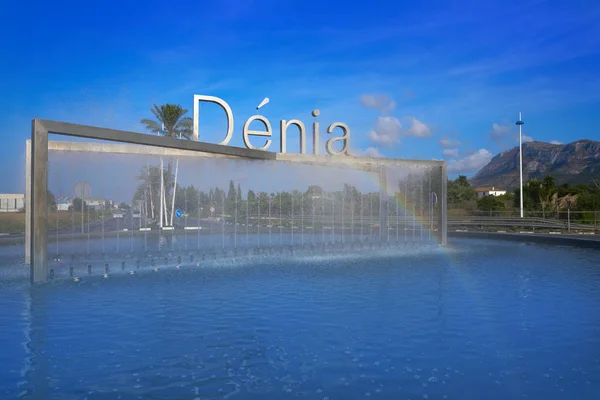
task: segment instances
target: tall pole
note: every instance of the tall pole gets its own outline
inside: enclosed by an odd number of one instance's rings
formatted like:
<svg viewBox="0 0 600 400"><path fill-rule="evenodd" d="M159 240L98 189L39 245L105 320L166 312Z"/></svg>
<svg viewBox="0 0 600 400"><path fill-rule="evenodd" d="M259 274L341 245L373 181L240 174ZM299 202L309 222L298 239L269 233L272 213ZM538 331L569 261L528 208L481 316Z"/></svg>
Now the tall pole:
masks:
<svg viewBox="0 0 600 400"><path fill-rule="evenodd" d="M209 194L209 207L210 215L209 236L209 244L211 251L212 249L213 242L212 236L212 232L214 220L213 192L210 189Z"/></svg>
<svg viewBox="0 0 600 400"><path fill-rule="evenodd" d="M173 216L175 212L174 205L175 207L175 198L176 194L177 186L178 168L179 160L178 158L176 161L176 167L174 185L174 190L172 200L172 204L170 220L170 226L173 226Z"/></svg>
<svg viewBox="0 0 600 400"><path fill-rule="evenodd" d="M316 231L315 224L315 200L316 196L312 196L311 198L312 212L312 225L313 233L312 237L313 241L313 245L315 245L315 229Z"/></svg>
<svg viewBox="0 0 600 400"><path fill-rule="evenodd" d="M166 195L165 185L163 183L163 201L164 213L164 217L163 224L168 226L167 204Z"/></svg>
<svg viewBox="0 0 600 400"><path fill-rule="evenodd" d="M301 192L301 245L304 246L304 199L304 192Z"/></svg>
<svg viewBox="0 0 600 400"><path fill-rule="evenodd" d="M82 193L80 204L81 204L81 232L83 235L84 231L84 220L85 196L85 189L82 183L82 189L81 193Z"/></svg>
<svg viewBox="0 0 600 400"><path fill-rule="evenodd" d="M175 207L175 202L176 192L177 186L178 172L179 159L176 160L176 165L175 176L173 193L172 204L170 221L170 225L173 226L173 216L175 212L174 205ZM179 137L180 141L182 139L182 135L180 132Z"/></svg>
<svg viewBox="0 0 600 400"><path fill-rule="evenodd" d="M249 210L250 206L249 195L249 191L247 192L246 209L246 247L248 247L249 231Z"/></svg>
<svg viewBox="0 0 600 400"><path fill-rule="evenodd" d="M146 162L147 166L147 170L148 188L149 190L150 202L151 218L154 219L154 211L153 196L151 180L150 169L148 162L147 160ZM147 209L146 212L146 219L148 215Z"/></svg>
<svg viewBox="0 0 600 400"><path fill-rule="evenodd" d="M335 243L335 194L333 193L331 193L332 199L332 242Z"/></svg>
<svg viewBox="0 0 600 400"><path fill-rule="evenodd" d="M360 237L361 243L363 240L363 199L363 194L361 191L360 196L360 219L361 223L360 228Z"/></svg>
<svg viewBox="0 0 600 400"><path fill-rule="evenodd" d="M161 229L163 226L163 202L164 186L163 165L163 159L161 156L160 161L160 171L161 169L160 176L160 214L159 225Z"/></svg>
<svg viewBox="0 0 600 400"><path fill-rule="evenodd" d="M234 211L234 247L237 251L237 216L238 212L237 203L237 197L238 195L237 190L234 197L235 210Z"/></svg>
<svg viewBox="0 0 600 400"><path fill-rule="evenodd" d="M160 218L159 227L162 228L163 226L163 213L164 207L165 207L163 198L164 196L164 182L163 167L164 169L163 163L163 159L161 156L160 161L160 197ZM162 122L161 131L157 133L157 137L158 135L159 137L162 132L163 135L166 134L164 122L163 124Z"/></svg>
<svg viewBox="0 0 600 400"><path fill-rule="evenodd" d="M270 196L269 199L269 246L272 247L272 225L271 210L272 202L274 197L273 193L270 193L269 196Z"/></svg>
<svg viewBox="0 0 600 400"><path fill-rule="evenodd" d="M521 112L519 112L519 118L516 123L519 127L519 155L520 161L519 159L520 167L520 217L522 218L524 217L523 204L523 164L522 141L522 126L523 124Z"/></svg>

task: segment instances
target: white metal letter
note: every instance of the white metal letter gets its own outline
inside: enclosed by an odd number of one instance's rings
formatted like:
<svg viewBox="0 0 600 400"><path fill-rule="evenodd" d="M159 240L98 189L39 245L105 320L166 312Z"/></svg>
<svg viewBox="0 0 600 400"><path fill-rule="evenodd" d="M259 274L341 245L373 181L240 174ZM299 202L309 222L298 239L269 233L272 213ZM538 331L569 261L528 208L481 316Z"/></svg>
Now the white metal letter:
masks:
<svg viewBox="0 0 600 400"><path fill-rule="evenodd" d="M254 115L249 118L246 122L243 127L243 139L244 143L248 149L267 150L271 143L271 139L267 139L265 145L261 147L255 147L250 143L248 135L270 137L272 134L272 129L269 121L266 117L259 115ZM261 122L264 124L266 131L257 131L248 129L250 124L256 120Z"/></svg>
<svg viewBox="0 0 600 400"><path fill-rule="evenodd" d="M330 138L326 143L326 150L328 154L333 155L348 154L349 149L350 133L350 129L346 124L338 122L334 122L328 127L327 132L329 134L333 133L334 128L339 127L344 131L344 135L340 137ZM343 140L343 145L342 149L338 152L334 151L332 146L333 142Z"/></svg>
<svg viewBox="0 0 600 400"><path fill-rule="evenodd" d="M280 121L280 153L286 153L287 147L287 128L292 125L297 126L299 130L300 150L301 155L306 153L306 130L304 125L302 121L293 119L289 121L283 120Z"/></svg>
<svg viewBox="0 0 600 400"><path fill-rule="evenodd" d="M218 144L222 145L227 145L231 139L233 134L234 124L234 119L232 111L230 107L227 102L222 99L215 96L198 95L194 95L193 122L193 140L198 141L199 139L199 102L202 101L218 104L225 112L227 119L227 133L225 139Z"/></svg>

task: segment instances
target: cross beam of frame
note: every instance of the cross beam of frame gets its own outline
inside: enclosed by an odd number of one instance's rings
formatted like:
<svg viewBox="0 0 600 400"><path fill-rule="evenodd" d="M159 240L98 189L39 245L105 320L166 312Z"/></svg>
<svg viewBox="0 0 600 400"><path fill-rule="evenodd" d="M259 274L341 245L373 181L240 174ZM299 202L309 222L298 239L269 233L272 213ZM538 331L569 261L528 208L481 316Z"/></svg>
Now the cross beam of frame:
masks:
<svg viewBox="0 0 600 400"><path fill-rule="evenodd" d="M444 161L433 161L322 155L296 154L284 154L173 138L83 125L39 119L32 119L32 139L26 143L26 210L25 259L30 265L31 283L42 283L48 280L47 228L48 224L47 191L48 175L48 150L172 156L212 157L286 162L317 165L378 173L380 182L385 181L387 167L416 166L425 166L439 168L441 183L439 196L438 219L438 238L441 244L445 245L447 241L446 204L447 178L446 165ZM114 142L118 144L49 141L48 134L53 134ZM387 223L387 214L381 218L382 231Z"/></svg>

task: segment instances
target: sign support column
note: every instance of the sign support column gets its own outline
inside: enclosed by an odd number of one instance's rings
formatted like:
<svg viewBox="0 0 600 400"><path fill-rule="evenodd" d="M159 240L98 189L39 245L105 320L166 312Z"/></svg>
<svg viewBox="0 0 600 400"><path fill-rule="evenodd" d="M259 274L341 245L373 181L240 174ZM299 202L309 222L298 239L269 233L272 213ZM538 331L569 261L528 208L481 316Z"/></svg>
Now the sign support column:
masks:
<svg viewBox="0 0 600 400"><path fill-rule="evenodd" d="M42 283L47 281L48 275L47 244L47 223L48 215L47 194L48 132L38 120L34 119L32 122L31 156L32 162L31 190L30 188L31 195L29 199L31 211L31 217L29 218L31 237L31 248L30 252L31 260L31 283Z"/></svg>
<svg viewBox="0 0 600 400"><path fill-rule="evenodd" d="M31 261L31 200L31 165L32 161L31 156L31 140L26 140L26 164L25 169L26 173L25 196L25 236L24 240L25 254L25 264L30 265Z"/></svg>

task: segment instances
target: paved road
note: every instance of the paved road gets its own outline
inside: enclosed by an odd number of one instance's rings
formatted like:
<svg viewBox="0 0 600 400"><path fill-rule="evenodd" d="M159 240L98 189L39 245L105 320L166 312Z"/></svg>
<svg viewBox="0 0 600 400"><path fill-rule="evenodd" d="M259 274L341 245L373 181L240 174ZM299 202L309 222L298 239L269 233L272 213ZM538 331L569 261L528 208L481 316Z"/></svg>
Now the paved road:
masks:
<svg viewBox="0 0 600 400"><path fill-rule="evenodd" d="M133 218L132 213L123 213L123 218L106 217L90 222L88 227L87 220L83 220L85 224L81 225L81 221L75 221L75 233L88 233L88 229L90 233L96 233L116 231L121 231L124 229L138 229L140 221L141 220L144 227L146 223L145 219ZM52 221L48 220L48 228L49 232L63 234L73 233L73 227L64 228L57 230L52 228Z"/></svg>
<svg viewBox="0 0 600 400"><path fill-rule="evenodd" d="M142 228L150 227L153 232L157 231L156 224L145 218L133 218L132 212L124 212L122 218L114 218L110 215L87 224L87 215L82 227L80 221L76 221L74 229L70 227L59 229L53 229L53 221L48 220L48 233L52 235L88 235L95 235L123 232L124 230L137 232ZM200 227L203 234L209 233L220 234L224 231L228 234L233 234L236 229L238 234L245 234L247 227L243 224L244 220L238 222L237 228L230 222L214 221L189 217L180 219L174 218L175 230L181 232L184 227ZM265 234L269 232L269 227L261 225L260 230L256 225L250 224L247 231L252 234L260 233ZM292 232L289 227L280 228L276 222L270 229L273 234L281 232L288 233ZM358 235L360 231L358 222L354 224L354 228L346 221L345 233L352 231ZM0 239L23 239L24 233L13 234L0 236ZM313 219L306 219L304 233L309 234L314 231L310 228ZM366 222L363 228L364 235L369 235L371 229ZM300 220L296 219L294 232L300 233ZM406 226L406 230L412 231L414 223L409 221ZM336 221L335 232L341 232L340 221ZM373 235L379 235L379 227L372 227ZM400 234L404 235L404 225L399 225ZM331 227L325 227L326 234L332 233ZM395 228L391 227L390 235L395 235ZM421 226L417 225L413 228L420 232ZM321 228L317 227L315 231L321 233Z"/></svg>
<svg viewBox="0 0 600 400"><path fill-rule="evenodd" d="M153 224L151 220L143 217L139 218L134 218L132 213L123 213L123 218L115 218L111 216L107 216L101 219L91 222L88 227L87 223L82 224L76 222L74 234L87 234L89 229L89 234L96 234L114 232L128 230L138 231L142 228L151 228L156 231L156 223ZM185 226L192 227L199 227L203 230L210 230L211 226L215 232L222 232L222 222L212 222L205 219L187 218L187 222L184 218L178 219L174 218L174 225L176 230L182 230ZM49 221L48 233L57 234L73 234L73 227L64 228L57 230L52 228L52 222ZM226 231L233 231L233 225L225 223ZM22 236L22 234L18 234L15 236Z"/></svg>
<svg viewBox="0 0 600 400"><path fill-rule="evenodd" d="M558 234L538 233L514 233L494 232L462 231L458 232L449 230L447 234L451 237L479 238L499 240L507 240L523 242L527 242L550 243L560 245L570 245L600 248L600 235L596 235L569 233Z"/></svg>

